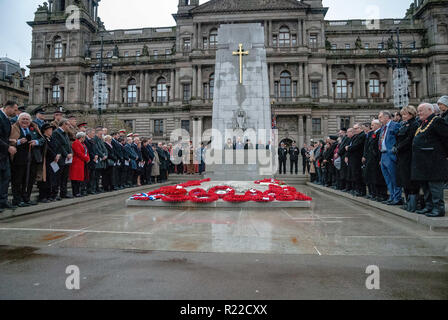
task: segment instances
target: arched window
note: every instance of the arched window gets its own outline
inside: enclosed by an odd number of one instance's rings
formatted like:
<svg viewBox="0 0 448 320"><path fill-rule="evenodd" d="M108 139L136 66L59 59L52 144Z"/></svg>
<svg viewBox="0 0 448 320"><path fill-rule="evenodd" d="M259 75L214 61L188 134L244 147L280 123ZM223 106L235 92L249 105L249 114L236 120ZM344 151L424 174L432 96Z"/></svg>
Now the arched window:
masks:
<svg viewBox="0 0 448 320"><path fill-rule="evenodd" d="M217 40L218 34L217 29L213 29L210 31L209 40L210 48L216 48L217 44Z"/></svg>
<svg viewBox="0 0 448 320"><path fill-rule="evenodd" d="M337 78L336 89L336 98L339 99L347 99L348 97L348 84L347 77L345 73L339 73Z"/></svg>
<svg viewBox="0 0 448 320"><path fill-rule="evenodd" d="M279 31L279 46L282 47L289 47L290 45L290 32L289 28L284 26L285 27L281 27Z"/></svg>
<svg viewBox="0 0 448 320"><path fill-rule="evenodd" d="M128 81L127 98L127 102L130 103L136 103L137 101L137 95L136 80L132 78Z"/></svg>
<svg viewBox="0 0 448 320"><path fill-rule="evenodd" d="M59 80L57 79L53 79L52 84L52 101L53 103L57 103L61 102L61 89L59 84Z"/></svg>
<svg viewBox="0 0 448 320"><path fill-rule="evenodd" d="M291 98L291 75L289 72L285 71L281 73L280 78L280 97L283 98Z"/></svg>
<svg viewBox="0 0 448 320"><path fill-rule="evenodd" d="M370 96L374 98L378 98L380 95L380 81L378 73L375 72L370 74L369 85L369 92Z"/></svg>
<svg viewBox="0 0 448 320"><path fill-rule="evenodd" d="M157 102L160 103L167 102L167 90L166 81L164 78L160 78L157 82L157 94L156 99L157 97Z"/></svg>
<svg viewBox="0 0 448 320"><path fill-rule="evenodd" d="M214 83L215 79L214 74L211 74L209 80L209 99L213 100L214 90Z"/></svg>
<svg viewBox="0 0 448 320"><path fill-rule="evenodd" d="M56 37L54 41L54 58L58 59L62 58L63 51L62 42L61 38L60 37Z"/></svg>

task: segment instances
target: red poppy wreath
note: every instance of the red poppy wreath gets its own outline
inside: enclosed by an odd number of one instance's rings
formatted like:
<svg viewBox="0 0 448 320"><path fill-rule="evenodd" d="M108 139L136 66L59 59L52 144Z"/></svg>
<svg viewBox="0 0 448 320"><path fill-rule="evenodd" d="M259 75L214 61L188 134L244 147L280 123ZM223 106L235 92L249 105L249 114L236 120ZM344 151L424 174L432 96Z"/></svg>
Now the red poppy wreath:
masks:
<svg viewBox="0 0 448 320"><path fill-rule="evenodd" d="M251 200L251 197L246 195L241 195L231 194L227 194L229 195L225 195L223 198L224 201L229 202L236 203L247 202Z"/></svg>
<svg viewBox="0 0 448 320"><path fill-rule="evenodd" d="M232 187L228 186L215 186L208 191L208 193L212 195L217 195L221 200L224 196L229 195L233 195L235 194L235 190Z"/></svg>
<svg viewBox="0 0 448 320"><path fill-rule="evenodd" d="M213 194L205 194L207 195L195 196L190 196L190 201L194 202L195 203L211 203L216 201L220 199L219 198L217 195Z"/></svg>

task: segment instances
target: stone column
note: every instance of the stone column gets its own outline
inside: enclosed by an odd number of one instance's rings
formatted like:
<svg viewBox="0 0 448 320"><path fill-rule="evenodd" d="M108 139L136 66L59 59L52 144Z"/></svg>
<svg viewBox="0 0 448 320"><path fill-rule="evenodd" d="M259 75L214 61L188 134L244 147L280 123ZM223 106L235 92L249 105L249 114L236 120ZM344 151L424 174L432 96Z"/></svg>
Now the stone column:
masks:
<svg viewBox="0 0 448 320"><path fill-rule="evenodd" d="M323 129L324 137L327 137L329 135L328 124L328 116L323 116Z"/></svg>
<svg viewBox="0 0 448 320"><path fill-rule="evenodd" d="M298 117L298 144L299 148L302 148L304 143L304 128L303 117L304 116L300 115Z"/></svg>
<svg viewBox="0 0 448 320"><path fill-rule="evenodd" d="M299 77L298 90L298 94L299 96L303 96L304 94L304 82L303 67L303 63L299 63Z"/></svg>
<svg viewBox="0 0 448 320"><path fill-rule="evenodd" d="M422 69L422 92L421 94L423 99L425 97L428 95L427 75L426 64L423 64Z"/></svg>
<svg viewBox="0 0 448 320"><path fill-rule="evenodd" d="M68 94L69 80L68 82L69 78L69 74L67 72L65 75L64 91L64 95L63 100L64 98L64 103L68 103Z"/></svg>
<svg viewBox="0 0 448 320"><path fill-rule="evenodd" d="M115 74L113 73L111 73L110 78L111 79L110 86L110 90L109 103L113 103L114 102L115 92Z"/></svg>
<svg viewBox="0 0 448 320"><path fill-rule="evenodd" d="M366 97L367 96L366 91L366 79L365 70L365 66L363 63L361 66L361 73L360 77L361 81L361 92L360 92L362 97Z"/></svg>
<svg viewBox="0 0 448 320"><path fill-rule="evenodd" d="M275 91L274 82L274 66L273 64L269 64L269 75L270 93L270 98L275 97L275 94L274 89Z"/></svg>
<svg viewBox="0 0 448 320"><path fill-rule="evenodd" d="M180 69L179 69L177 70L176 71L176 80L175 84L176 88L175 87L176 93L176 99L178 100L182 100L182 96L180 80Z"/></svg>
<svg viewBox="0 0 448 320"><path fill-rule="evenodd" d="M200 64L198 67L198 95L201 100L203 96L202 88L203 90L202 75L202 67Z"/></svg>
<svg viewBox="0 0 448 320"><path fill-rule="evenodd" d="M269 24L268 20L265 20L264 23L264 29L265 43L265 47L268 47L269 45Z"/></svg>
<svg viewBox="0 0 448 320"><path fill-rule="evenodd" d="M197 49L198 47L198 25L195 23L193 23L193 34L192 49Z"/></svg>
<svg viewBox="0 0 448 320"><path fill-rule="evenodd" d="M196 67L197 66L193 65L193 74L192 79L193 77L192 86L192 96L196 98L197 98L197 72Z"/></svg>
<svg viewBox="0 0 448 320"><path fill-rule="evenodd" d="M90 74L87 74L87 77L86 82L87 80L86 88L86 92L85 97L86 95L86 101L88 104L92 104L93 103L91 95L92 90L91 87L91 78Z"/></svg>
<svg viewBox="0 0 448 320"><path fill-rule="evenodd" d="M170 101L174 101L175 99L175 71L173 70L171 70L170 85L171 86L170 91ZM149 97L149 100L151 100L151 97ZM148 90L151 91L151 89Z"/></svg>
<svg viewBox="0 0 448 320"><path fill-rule="evenodd" d="M392 98L394 93L393 86L393 71L392 67L389 66L388 69L388 82L387 86L388 90L387 99L391 99Z"/></svg>
<svg viewBox="0 0 448 320"><path fill-rule="evenodd" d="M144 100L144 71L140 71L140 86L139 99L138 97L140 103L141 102Z"/></svg>
<svg viewBox="0 0 448 320"><path fill-rule="evenodd" d="M270 20L269 23L269 47L272 47L273 45L273 39L272 32L273 34L272 20Z"/></svg>
<svg viewBox="0 0 448 320"><path fill-rule="evenodd" d="M202 28L201 23L198 23L198 36L197 34L198 41L197 39L198 43L197 48L200 49L202 49Z"/></svg>
<svg viewBox="0 0 448 320"><path fill-rule="evenodd" d="M298 19L297 34L297 45L300 46L302 42L302 27L301 25L302 21L299 17Z"/></svg>
<svg viewBox="0 0 448 320"><path fill-rule="evenodd" d="M355 99L358 99L360 96L360 74L359 65L355 65Z"/></svg>
<svg viewBox="0 0 448 320"><path fill-rule="evenodd" d="M305 96L309 96L310 95L309 90L310 85L309 84L308 66L307 62L306 64L305 62L304 69L304 90Z"/></svg>
<svg viewBox="0 0 448 320"><path fill-rule="evenodd" d="M45 102L45 97L44 80L44 76L43 74L40 76L41 80L40 85L40 89L39 94L40 92L40 98L37 100L42 104L46 103Z"/></svg>
<svg viewBox="0 0 448 320"><path fill-rule="evenodd" d="M306 35L307 32L306 21L306 20L303 20L302 35L302 44L304 47L307 42Z"/></svg>
<svg viewBox="0 0 448 320"><path fill-rule="evenodd" d="M308 146L310 143L311 138L312 134L312 121L311 114L306 116L306 142Z"/></svg>
<svg viewBox="0 0 448 320"><path fill-rule="evenodd" d="M322 97L328 97L328 81L327 72L327 68L326 64L323 64L322 67L323 72L322 89L322 93L319 95Z"/></svg>
<svg viewBox="0 0 448 320"><path fill-rule="evenodd" d="M120 75L117 71L116 76L116 83L115 100L117 103L121 103L121 96L120 79Z"/></svg>
<svg viewBox="0 0 448 320"><path fill-rule="evenodd" d="M151 87L149 79L149 71L146 71L145 74L145 101L150 101L151 99Z"/></svg>
<svg viewBox="0 0 448 320"><path fill-rule="evenodd" d="M333 99L333 90L332 73L332 66L330 63L328 66L328 94L330 99Z"/></svg>

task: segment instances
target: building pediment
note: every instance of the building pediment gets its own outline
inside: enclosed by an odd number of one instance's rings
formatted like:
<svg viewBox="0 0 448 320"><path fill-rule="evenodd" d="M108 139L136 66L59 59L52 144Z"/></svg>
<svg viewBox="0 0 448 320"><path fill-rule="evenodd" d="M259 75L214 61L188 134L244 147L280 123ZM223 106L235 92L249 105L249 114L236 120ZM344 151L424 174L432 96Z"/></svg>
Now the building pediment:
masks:
<svg viewBox="0 0 448 320"><path fill-rule="evenodd" d="M306 9L310 6L296 0L212 0L196 8L191 11L193 13L226 13L230 12L253 11L290 10Z"/></svg>

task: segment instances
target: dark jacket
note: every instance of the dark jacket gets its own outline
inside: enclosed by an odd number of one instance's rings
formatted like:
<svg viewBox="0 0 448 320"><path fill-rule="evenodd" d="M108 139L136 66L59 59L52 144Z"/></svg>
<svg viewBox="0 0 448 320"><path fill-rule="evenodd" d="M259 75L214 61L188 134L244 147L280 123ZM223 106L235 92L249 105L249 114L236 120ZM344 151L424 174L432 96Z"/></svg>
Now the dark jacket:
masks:
<svg viewBox="0 0 448 320"><path fill-rule="evenodd" d="M117 141L118 140L112 139L111 143L113 147L115 153L119 161L122 162L124 161L124 150L123 146Z"/></svg>
<svg viewBox="0 0 448 320"><path fill-rule="evenodd" d="M348 181L359 181L362 177L362 159L364 151L364 146L366 138L366 133L362 132L352 137L351 142L346 153L349 161L348 166Z"/></svg>
<svg viewBox="0 0 448 320"><path fill-rule="evenodd" d="M11 132L11 124L7 116L0 110L0 168L5 168L5 164L9 161L9 154L8 150L10 145L9 144L9 139Z"/></svg>
<svg viewBox="0 0 448 320"><path fill-rule="evenodd" d="M280 161L283 161L287 159L287 156L288 152L286 148L284 148L280 147L278 150L278 156Z"/></svg>
<svg viewBox="0 0 448 320"><path fill-rule="evenodd" d="M441 118L443 118L448 124L448 111L445 111L445 112L441 114Z"/></svg>
<svg viewBox="0 0 448 320"><path fill-rule="evenodd" d="M427 120L423 122L419 129L422 132L417 132L412 145L412 150L411 179L415 181L447 181L448 179L448 123L440 117L436 117L433 113Z"/></svg>
<svg viewBox="0 0 448 320"><path fill-rule="evenodd" d="M31 148L31 163L42 163L43 159L42 154L42 148L45 144L45 140L36 129L30 127L29 134L29 140L36 140L39 144L36 146ZM26 165L28 162L28 155L30 150L29 147L29 143L25 143L17 146L17 153L14 155L12 163L14 165ZM20 135L18 139L26 138L26 136L21 128L19 128ZM17 123L13 126L18 126Z"/></svg>
<svg viewBox="0 0 448 320"><path fill-rule="evenodd" d="M290 147L289 150L290 160L293 161L297 161L299 157L300 151L298 147ZM305 156L306 158L306 153Z"/></svg>
<svg viewBox="0 0 448 320"><path fill-rule="evenodd" d="M145 162L145 164L151 164L154 158L154 153L150 145L146 146L148 147L142 147L142 149L141 149L143 161Z"/></svg>
<svg viewBox="0 0 448 320"><path fill-rule="evenodd" d="M86 138L84 143L86 146L88 150L90 160L91 161L87 164L89 169L95 169L96 165L95 161L94 160L95 156L99 154L98 153L96 149L96 145L93 139Z"/></svg>
<svg viewBox="0 0 448 320"><path fill-rule="evenodd" d="M54 143L56 152L62 156L57 164L61 167L66 165L65 162L67 155L72 153L72 150L70 141L68 137L67 133L63 132L61 128L58 128L53 132L52 139Z"/></svg>
<svg viewBox="0 0 448 320"><path fill-rule="evenodd" d="M125 155L128 160L129 158L129 165L131 169L136 170L137 168L137 164L138 154L136 154L134 149L130 144L126 144L124 147Z"/></svg>
<svg viewBox="0 0 448 320"><path fill-rule="evenodd" d="M97 136L95 136L92 140L94 141L96 149L98 156L98 163L96 163L95 168L98 169L104 169L106 168L106 164L107 158L106 161L102 160L105 156L107 157L108 156L108 152L106 147L104 141Z"/></svg>
<svg viewBox="0 0 448 320"><path fill-rule="evenodd" d="M411 188L411 174L412 152L412 145L415 134L419 126L415 118L407 122L403 122L396 136L397 141L395 147L397 151L397 185L400 187Z"/></svg>
<svg viewBox="0 0 448 320"><path fill-rule="evenodd" d="M366 139L365 144L363 156L366 160L365 165L365 172L364 176L366 184L371 185L380 185L384 186L385 184L384 178L382 173L380 164L381 158L381 153L378 146L379 141L381 132L381 129L378 129L377 133L373 131L369 133Z"/></svg>
<svg viewBox="0 0 448 320"><path fill-rule="evenodd" d="M118 157L113 146L106 143L105 142L105 146L107 150L108 157L106 160L106 167L113 167L116 162L118 161Z"/></svg>

